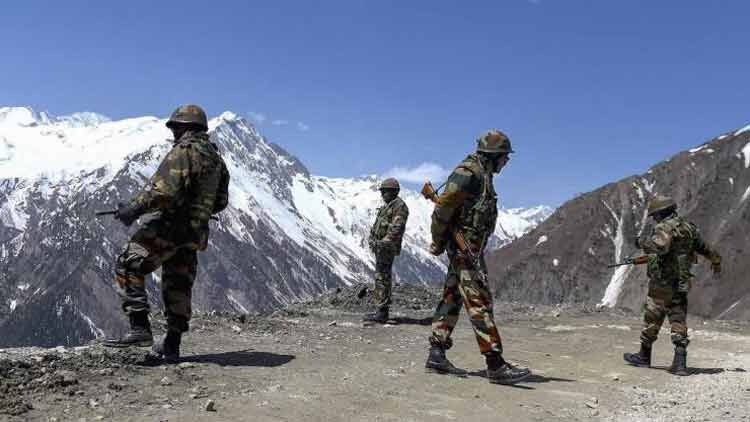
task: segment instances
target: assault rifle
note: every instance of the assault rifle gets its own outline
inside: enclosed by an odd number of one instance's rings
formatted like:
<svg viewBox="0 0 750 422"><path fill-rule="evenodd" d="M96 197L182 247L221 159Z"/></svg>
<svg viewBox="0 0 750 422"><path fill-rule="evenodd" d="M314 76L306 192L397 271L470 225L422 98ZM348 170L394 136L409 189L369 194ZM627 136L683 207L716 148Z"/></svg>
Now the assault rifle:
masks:
<svg viewBox="0 0 750 422"><path fill-rule="evenodd" d="M649 259L649 255L642 255L640 256L624 258L626 259L622 262L608 265L607 268L612 268L627 265L640 265L648 263Z"/></svg>
<svg viewBox="0 0 750 422"><path fill-rule="evenodd" d="M117 212L117 210L99 210L101 211L96 211L95 214L97 217L102 216L111 215L115 215ZM210 220L212 220L219 221L218 217L214 215L210 216Z"/></svg>
<svg viewBox="0 0 750 422"><path fill-rule="evenodd" d="M474 270L480 274L482 278L486 281L486 275L482 269L480 263L481 255L474 252L471 248L462 232L456 229L452 234L459 251L471 264L474 268ZM429 180L427 181L422 188L421 192L424 197L436 204L438 203L438 194Z"/></svg>

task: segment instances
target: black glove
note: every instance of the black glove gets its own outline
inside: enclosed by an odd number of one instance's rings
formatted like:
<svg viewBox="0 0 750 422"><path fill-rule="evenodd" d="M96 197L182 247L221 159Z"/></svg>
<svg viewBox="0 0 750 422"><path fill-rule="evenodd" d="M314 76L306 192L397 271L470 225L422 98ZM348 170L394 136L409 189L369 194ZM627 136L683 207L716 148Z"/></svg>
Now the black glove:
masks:
<svg viewBox="0 0 750 422"><path fill-rule="evenodd" d="M119 202L117 206L117 211L114 217L121 222L126 226L131 226L138 218L142 213L139 206Z"/></svg>

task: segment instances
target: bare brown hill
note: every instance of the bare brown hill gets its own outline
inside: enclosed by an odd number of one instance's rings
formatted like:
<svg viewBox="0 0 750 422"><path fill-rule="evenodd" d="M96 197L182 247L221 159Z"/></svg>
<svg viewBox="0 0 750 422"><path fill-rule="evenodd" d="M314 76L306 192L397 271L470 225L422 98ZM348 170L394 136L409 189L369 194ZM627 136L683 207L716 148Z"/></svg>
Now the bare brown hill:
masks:
<svg viewBox="0 0 750 422"><path fill-rule="evenodd" d="M634 245L635 237L648 225L645 209L648 202L655 194L672 195L680 205L679 212L698 225L705 239L717 247L724 258L724 272L720 279L713 278L704 260L695 269L696 278L689 299L692 312L705 317L733 319L750 319L750 261L747 256L750 237L750 126L720 136L696 148L683 152L654 166L646 174L628 177L572 199L560 207L550 218L523 237L490 255L488 261L496 295L505 300L519 300L540 303L580 302L625 307L637 311L643 302L646 286L645 267L622 267L616 271L606 268L608 264L640 252Z"/></svg>

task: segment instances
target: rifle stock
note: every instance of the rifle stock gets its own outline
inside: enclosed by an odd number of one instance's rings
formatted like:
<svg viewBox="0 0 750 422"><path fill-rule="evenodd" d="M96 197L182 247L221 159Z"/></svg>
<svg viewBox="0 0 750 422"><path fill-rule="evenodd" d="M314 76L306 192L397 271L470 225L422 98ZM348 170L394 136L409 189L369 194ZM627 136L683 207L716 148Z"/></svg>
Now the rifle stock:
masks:
<svg viewBox="0 0 750 422"><path fill-rule="evenodd" d="M649 255L642 255L635 257L631 258L627 258L622 262L608 265L607 268L612 268L627 265L638 265L647 264L649 260Z"/></svg>

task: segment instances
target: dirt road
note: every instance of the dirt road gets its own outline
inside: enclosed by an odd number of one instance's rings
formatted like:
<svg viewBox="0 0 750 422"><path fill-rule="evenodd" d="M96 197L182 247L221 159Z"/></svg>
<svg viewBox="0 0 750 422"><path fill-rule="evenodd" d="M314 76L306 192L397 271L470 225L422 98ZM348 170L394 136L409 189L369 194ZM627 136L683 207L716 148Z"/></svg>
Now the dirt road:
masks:
<svg viewBox="0 0 750 422"><path fill-rule="evenodd" d="M21 421L251 421L615 421L750 421L750 332L746 325L692 320L689 363L694 375L678 378L663 370L672 360L668 333L664 332L655 349L655 369L643 369L623 365L622 352L637 350L639 322L635 316L524 307L518 308L505 304L497 306L497 318L506 347L506 358L531 368L536 374L525 383L512 387L491 385L481 376L484 363L464 314L455 333L455 346L447 355L456 364L472 371L472 377L460 378L424 373L428 309L399 309L398 324L362 327L359 314L327 308L308 309L303 312L283 312L268 318L197 317L185 342L185 360L181 365L148 367L136 364L141 355L138 351L113 353L96 347L74 351L24 350L0 351L0 372L5 364L0 420ZM27 368L13 367L19 360L28 363ZM215 410L205 410L210 399Z"/></svg>

